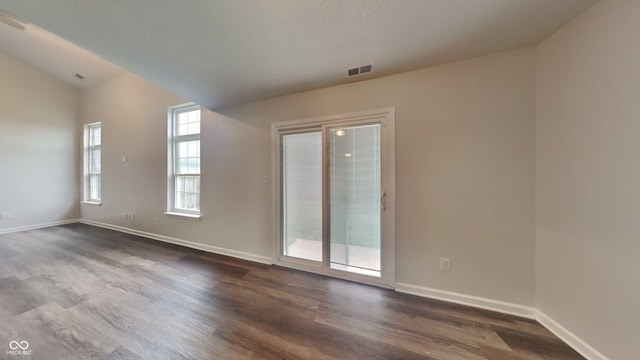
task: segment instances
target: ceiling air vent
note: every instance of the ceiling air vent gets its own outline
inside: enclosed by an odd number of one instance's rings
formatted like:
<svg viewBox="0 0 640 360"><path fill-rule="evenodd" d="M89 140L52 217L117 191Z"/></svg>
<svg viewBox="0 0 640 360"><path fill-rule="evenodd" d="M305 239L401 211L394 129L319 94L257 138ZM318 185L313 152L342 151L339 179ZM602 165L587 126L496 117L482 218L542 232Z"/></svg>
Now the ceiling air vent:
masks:
<svg viewBox="0 0 640 360"><path fill-rule="evenodd" d="M372 71L372 65L370 64L368 65L364 65L362 66L349 69L348 70L348 75L349 77L361 74L367 73Z"/></svg>
<svg viewBox="0 0 640 360"><path fill-rule="evenodd" d="M359 70L360 70L360 74L367 73L372 71L372 66L370 63L369 65L365 65L360 67Z"/></svg>

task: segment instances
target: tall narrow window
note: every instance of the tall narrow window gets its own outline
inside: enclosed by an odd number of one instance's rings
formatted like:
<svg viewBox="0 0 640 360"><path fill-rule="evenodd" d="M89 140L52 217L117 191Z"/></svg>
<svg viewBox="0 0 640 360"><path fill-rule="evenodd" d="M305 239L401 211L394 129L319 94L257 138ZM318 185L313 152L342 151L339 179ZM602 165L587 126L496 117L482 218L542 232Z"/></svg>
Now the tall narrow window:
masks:
<svg viewBox="0 0 640 360"><path fill-rule="evenodd" d="M200 127L201 111L199 105L188 104L169 108L169 167L168 212L196 215L200 215Z"/></svg>
<svg viewBox="0 0 640 360"><path fill-rule="evenodd" d="M84 134L85 141L84 162L85 166L84 195L85 193L84 200L88 202L101 202L101 123L99 122L85 125Z"/></svg>

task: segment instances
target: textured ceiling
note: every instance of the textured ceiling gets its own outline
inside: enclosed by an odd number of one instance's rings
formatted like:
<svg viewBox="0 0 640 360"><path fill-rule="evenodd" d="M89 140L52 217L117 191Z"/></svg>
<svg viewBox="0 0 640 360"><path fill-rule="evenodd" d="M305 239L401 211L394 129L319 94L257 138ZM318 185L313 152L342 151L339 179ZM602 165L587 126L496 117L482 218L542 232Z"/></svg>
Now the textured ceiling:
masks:
<svg viewBox="0 0 640 360"><path fill-rule="evenodd" d="M1 8L54 33L124 68L204 106L216 108L301 91L406 71L531 44L536 44L597 1L595 0L207 0L176 1L172 0L50 0L44 1L0 0ZM347 79L346 68L373 63L373 73Z"/></svg>

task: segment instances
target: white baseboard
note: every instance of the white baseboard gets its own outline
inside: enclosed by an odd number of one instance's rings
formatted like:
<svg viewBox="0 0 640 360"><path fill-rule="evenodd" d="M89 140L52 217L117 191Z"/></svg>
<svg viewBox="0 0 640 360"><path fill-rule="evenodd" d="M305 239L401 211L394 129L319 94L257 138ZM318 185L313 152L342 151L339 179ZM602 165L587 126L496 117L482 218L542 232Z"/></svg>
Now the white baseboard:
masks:
<svg viewBox="0 0 640 360"><path fill-rule="evenodd" d="M44 228L63 225L74 223L77 223L81 221L80 219L67 219L69 220L64 220L44 223L40 224L28 225L17 227L4 229L0 229L0 234L14 233L17 232L31 230Z"/></svg>
<svg viewBox="0 0 640 360"><path fill-rule="evenodd" d="M610 360L608 358L587 343L542 312L532 307L458 293L424 287L403 283L396 283L396 291L398 292L421 296L474 307L527 318L536 320L546 328L584 357L589 360Z"/></svg>
<svg viewBox="0 0 640 360"><path fill-rule="evenodd" d="M94 220L81 219L80 222L84 224L105 228L143 237L168 243L179 245L195 249L217 254L229 256L237 258L270 265L273 263L272 259L268 257L234 250L185 240L166 236L137 230L115 225L93 221Z"/></svg>
<svg viewBox="0 0 640 360"><path fill-rule="evenodd" d="M396 291L398 292L436 299L458 304L465 305L498 312L522 317L532 319L536 319L536 309L532 307L480 297L418 286L404 283L396 283Z"/></svg>
<svg viewBox="0 0 640 360"><path fill-rule="evenodd" d="M537 309L536 316L536 320L572 348L588 360L610 360L608 358L571 332L542 312Z"/></svg>

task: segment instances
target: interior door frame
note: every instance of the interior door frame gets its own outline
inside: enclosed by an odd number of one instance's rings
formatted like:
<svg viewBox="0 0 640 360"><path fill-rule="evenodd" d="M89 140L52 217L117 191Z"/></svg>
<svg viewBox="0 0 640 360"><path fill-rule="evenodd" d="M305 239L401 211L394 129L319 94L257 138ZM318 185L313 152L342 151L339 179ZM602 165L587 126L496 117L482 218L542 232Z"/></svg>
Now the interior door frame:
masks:
<svg viewBox="0 0 640 360"><path fill-rule="evenodd" d="M387 107L378 109L272 123L271 128L272 160L272 235L273 263L282 266L378 286L395 288L395 107ZM281 153L282 147L281 138L282 134L302 133L317 129L322 130L323 176L323 203L327 202L327 167L325 154L327 150L326 129L346 124L371 123L381 123L380 141L382 149L381 153L382 175L383 182L380 187L386 194L386 207L381 213L381 278L333 269L329 267L327 232L327 221L323 221L323 261L319 262L283 256L283 245L281 239L283 234L282 223L282 187L281 170L282 162Z"/></svg>

